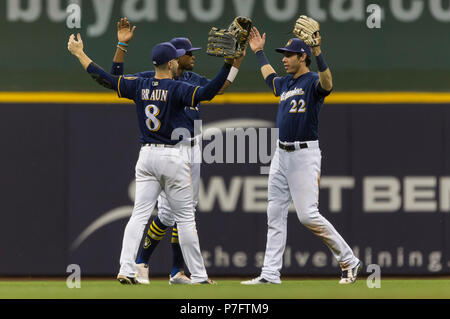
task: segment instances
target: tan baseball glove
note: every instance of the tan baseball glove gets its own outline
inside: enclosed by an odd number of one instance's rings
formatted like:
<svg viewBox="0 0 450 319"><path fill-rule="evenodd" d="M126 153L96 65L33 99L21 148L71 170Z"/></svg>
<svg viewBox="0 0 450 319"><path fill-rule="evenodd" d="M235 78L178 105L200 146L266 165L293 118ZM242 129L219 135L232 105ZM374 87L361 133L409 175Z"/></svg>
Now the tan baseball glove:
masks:
<svg viewBox="0 0 450 319"><path fill-rule="evenodd" d="M296 37L300 39L304 42L311 47L315 47L320 46L321 42L321 38L319 34L320 24L315 20L304 15L301 15L296 21L296 23L293 32Z"/></svg>
<svg viewBox="0 0 450 319"><path fill-rule="evenodd" d="M209 31L208 37L207 54L217 56L234 59L242 56L248 44L250 32L253 23L249 17L241 17L236 17L230 25L228 29L221 29L214 27Z"/></svg>

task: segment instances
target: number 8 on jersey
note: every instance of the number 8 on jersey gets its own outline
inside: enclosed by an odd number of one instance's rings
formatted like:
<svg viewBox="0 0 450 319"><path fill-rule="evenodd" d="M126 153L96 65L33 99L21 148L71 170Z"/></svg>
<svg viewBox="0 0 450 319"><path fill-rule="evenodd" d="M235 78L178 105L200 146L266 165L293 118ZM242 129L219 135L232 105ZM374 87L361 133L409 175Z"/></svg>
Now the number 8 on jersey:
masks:
<svg viewBox="0 0 450 319"><path fill-rule="evenodd" d="M159 130L161 126L161 123L157 117L157 116L160 112L159 108L155 105L151 104L145 107L145 113L147 118L146 121L146 125L149 130L153 132L155 132Z"/></svg>

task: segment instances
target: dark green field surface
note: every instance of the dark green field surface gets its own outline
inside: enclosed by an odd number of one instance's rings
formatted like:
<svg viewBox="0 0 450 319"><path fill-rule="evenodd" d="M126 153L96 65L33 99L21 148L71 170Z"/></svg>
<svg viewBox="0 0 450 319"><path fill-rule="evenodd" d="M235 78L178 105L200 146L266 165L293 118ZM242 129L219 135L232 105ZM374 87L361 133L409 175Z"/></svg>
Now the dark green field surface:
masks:
<svg viewBox="0 0 450 319"><path fill-rule="evenodd" d="M217 280L218 285L170 286L167 280L152 280L150 285L122 286L115 279L105 280L82 279L80 288L68 289L64 279L38 280L18 280L4 279L0 280L0 299L27 299L76 299L80 298L91 299L180 299L317 299L394 299L398 298L407 299L415 298L422 299L450 299L450 279L446 278L426 279L382 279L380 288L368 289L365 278L361 278L355 284L346 286L337 285L338 279L309 279L283 280L282 285L269 285L247 286L241 285L239 280L231 280L227 279Z"/></svg>

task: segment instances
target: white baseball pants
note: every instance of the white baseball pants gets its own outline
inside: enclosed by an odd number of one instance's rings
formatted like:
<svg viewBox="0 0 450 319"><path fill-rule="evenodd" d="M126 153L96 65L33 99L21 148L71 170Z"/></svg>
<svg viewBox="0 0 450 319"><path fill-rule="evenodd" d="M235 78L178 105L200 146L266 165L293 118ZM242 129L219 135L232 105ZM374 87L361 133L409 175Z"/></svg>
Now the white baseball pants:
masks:
<svg viewBox="0 0 450 319"><path fill-rule="evenodd" d="M193 192L189 165L183 154L183 147L167 148L152 146L145 146L141 148L136 168L136 191L134 208L131 217L125 229L120 260L120 270L119 274L135 278L137 271L135 261L144 229L155 206L156 200L163 189L165 193L174 219L178 226L179 241L185 262L191 274L191 279L193 283L204 281L208 278L201 253L196 227L193 204Z"/></svg>
<svg viewBox="0 0 450 319"><path fill-rule="evenodd" d="M193 201L194 213L198 203L198 198L200 178L201 149L200 146L200 137L196 137L197 142L193 147L187 146L182 147L183 154L187 159L190 166L190 170L191 174L193 189ZM170 206L168 202L167 197L163 190L158 198L158 216L160 220L165 226L170 227L174 226L175 222Z"/></svg>
<svg viewBox="0 0 450 319"><path fill-rule="evenodd" d="M271 163L268 184L268 207L267 211L268 223L268 229L265 256L261 276L272 282L280 283L280 271L282 267L282 259L286 245L288 209L292 200L296 209L297 215L301 223L322 240L328 247L343 269L356 266L358 260L348 245L335 229L318 211L319 182L321 165L321 154L318 141L309 141L308 148L300 149L297 141L295 151L290 152L277 148Z"/></svg>

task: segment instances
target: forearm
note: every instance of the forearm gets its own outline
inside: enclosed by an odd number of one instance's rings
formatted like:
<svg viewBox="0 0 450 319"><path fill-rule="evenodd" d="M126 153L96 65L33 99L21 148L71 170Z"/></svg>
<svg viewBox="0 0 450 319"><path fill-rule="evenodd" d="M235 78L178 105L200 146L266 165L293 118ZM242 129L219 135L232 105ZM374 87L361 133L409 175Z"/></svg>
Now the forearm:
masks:
<svg viewBox="0 0 450 319"><path fill-rule="evenodd" d="M125 59L125 55L127 51L126 47L120 46L118 45L116 49L115 54L113 58L113 64L112 64L110 73L113 75L123 75L124 72L123 65Z"/></svg>
<svg viewBox="0 0 450 319"><path fill-rule="evenodd" d="M198 88L195 94L195 105L202 101L209 101L217 95L219 91L224 85L232 65L226 63L221 69L215 78L209 82L206 86Z"/></svg>
<svg viewBox="0 0 450 319"><path fill-rule="evenodd" d="M274 87L274 80L277 76L276 72L270 64L263 51L261 50L256 53L256 54L261 70L262 75L266 83L274 94L277 95L275 90Z"/></svg>
<svg viewBox="0 0 450 319"><path fill-rule="evenodd" d="M264 79L265 81L269 75L276 73L276 72L273 67L269 64L262 67L261 68L261 72Z"/></svg>
<svg viewBox="0 0 450 319"><path fill-rule="evenodd" d="M275 73L276 73L274 69L270 64L266 56L265 55L263 50L259 50L261 51L256 52L256 56L258 60L260 67L261 72L264 79L265 81L269 75Z"/></svg>
<svg viewBox="0 0 450 319"><path fill-rule="evenodd" d="M322 53L320 49L320 47L315 47L312 51L316 58L317 66L318 64L319 76L319 80L322 88L328 91L331 91L333 87L332 76L331 72L327 64L326 63Z"/></svg>
<svg viewBox="0 0 450 319"><path fill-rule="evenodd" d="M84 52L85 51L81 51L81 52L75 55L78 59L80 63L86 71L89 65L92 61Z"/></svg>
<svg viewBox="0 0 450 319"><path fill-rule="evenodd" d="M228 88L231 84L232 83L228 80L226 80L222 87L217 94L217 95L221 95L224 94L224 93Z"/></svg>
<svg viewBox="0 0 450 319"><path fill-rule="evenodd" d="M322 87L324 89L328 91L331 91L333 88L332 75L330 69L328 68L323 72L319 72L319 80Z"/></svg>
<svg viewBox="0 0 450 319"><path fill-rule="evenodd" d="M123 63L125 59L125 55L126 51L122 50L124 49L116 48L115 54L113 58L113 62L116 63Z"/></svg>
<svg viewBox="0 0 450 319"><path fill-rule="evenodd" d="M228 76L227 79L224 84L220 90L217 94L218 95L222 95L228 88L233 82L239 71L241 63L243 58L239 58L234 60Z"/></svg>

